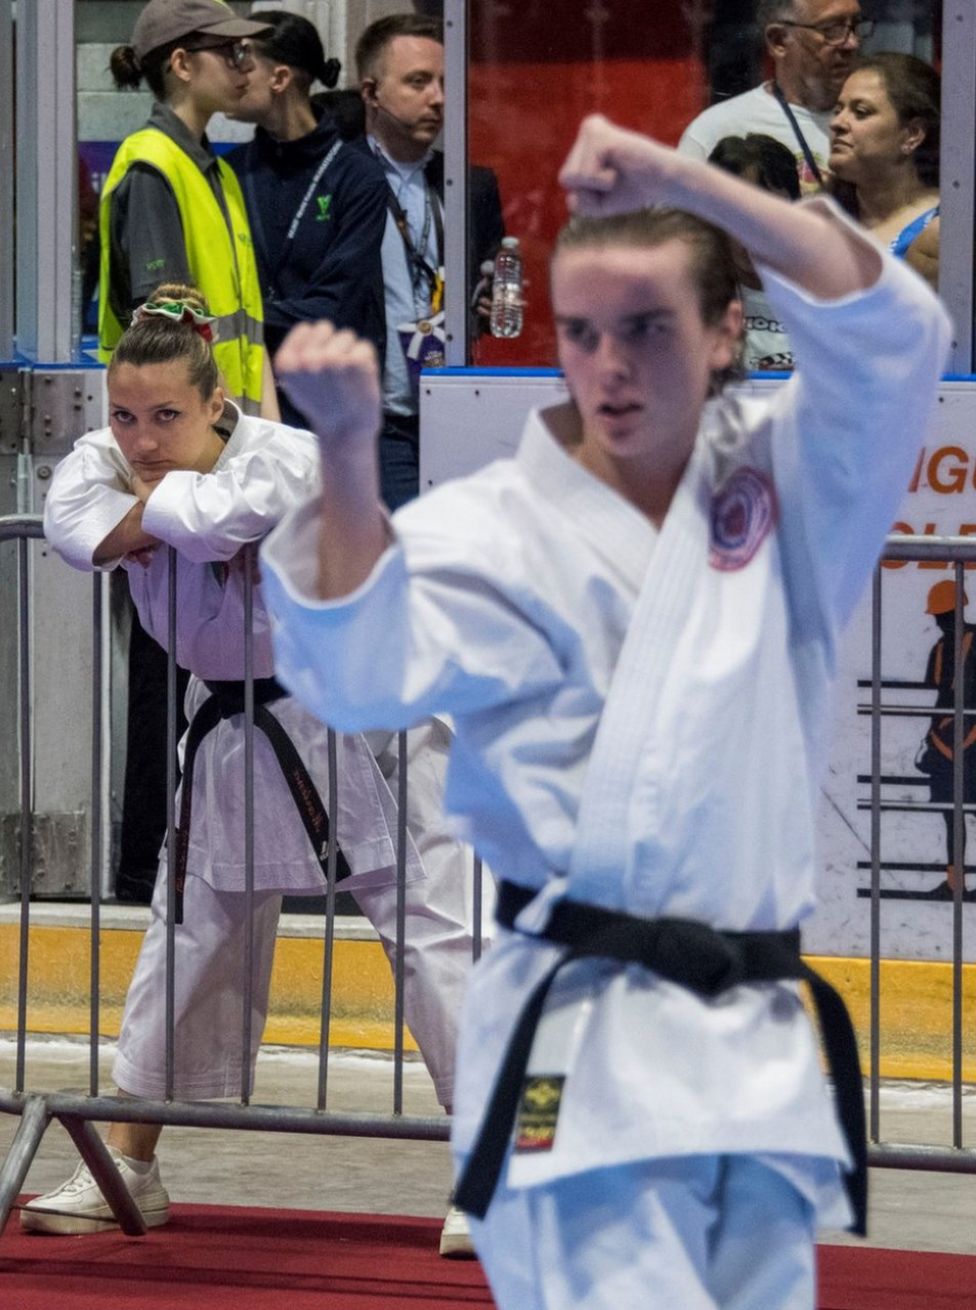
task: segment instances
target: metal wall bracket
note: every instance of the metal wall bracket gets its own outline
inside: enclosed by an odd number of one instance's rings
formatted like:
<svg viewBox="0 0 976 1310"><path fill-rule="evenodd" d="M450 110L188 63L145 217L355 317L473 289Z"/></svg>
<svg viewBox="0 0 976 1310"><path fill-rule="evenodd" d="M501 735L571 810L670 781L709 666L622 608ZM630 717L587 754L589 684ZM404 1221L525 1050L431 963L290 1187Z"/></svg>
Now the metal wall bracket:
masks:
<svg viewBox="0 0 976 1310"><path fill-rule="evenodd" d="M16 455L22 452L25 430L24 398L25 394L24 372L16 366L0 367L0 455Z"/></svg>
<svg viewBox="0 0 976 1310"><path fill-rule="evenodd" d="M35 895L59 897L89 894L88 816L82 811L63 813L35 813L32 820L31 833L33 878L31 891ZM0 894L19 895L21 822L20 813L0 814Z"/></svg>
<svg viewBox="0 0 976 1310"><path fill-rule="evenodd" d="M102 399L104 370L98 369L62 369L46 370L41 367L30 372L27 429L30 453L36 457L58 458L67 453L80 436L103 425L104 408Z"/></svg>

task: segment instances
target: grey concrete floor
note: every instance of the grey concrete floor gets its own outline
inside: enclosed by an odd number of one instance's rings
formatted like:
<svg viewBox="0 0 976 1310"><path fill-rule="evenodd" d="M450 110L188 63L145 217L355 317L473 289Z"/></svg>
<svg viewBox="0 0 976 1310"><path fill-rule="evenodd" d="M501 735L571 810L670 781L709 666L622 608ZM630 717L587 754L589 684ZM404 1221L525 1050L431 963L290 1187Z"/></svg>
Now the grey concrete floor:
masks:
<svg viewBox="0 0 976 1310"><path fill-rule="evenodd" d="M450 1186L450 1165L447 1143L407 1142L220 1130L166 1128L158 1150L164 1181L174 1201L433 1216L443 1215ZM976 1176L872 1170L869 1244L884 1247L976 1254ZM887 1142L950 1145L953 1104L947 1088L940 1085L884 1084L881 1095L881 1138ZM382 1056L337 1054L329 1061L329 1110L391 1112L393 1062ZM259 1061L254 1103L296 1106L314 1104L318 1064L306 1051L266 1047ZM87 1044L54 1039L30 1043L26 1081L29 1089L86 1088L88 1077ZM30 1192L44 1191L65 1179L77 1160L67 1134L55 1123L45 1135L25 1185ZM432 1116L439 1111L425 1069L413 1060L404 1068L404 1112ZM963 1099L964 1141L976 1145L976 1088L966 1088ZM13 1086L15 1053L12 1043L0 1042L0 1086ZM5 1153L18 1124L13 1117L0 1115L0 1155ZM106 1045L100 1061L108 1091L112 1048ZM823 1239L832 1242L858 1240L830 1232Z"/></svg>
<svg viewBox="0 0 976 1310"><path fill-rule="evenodd" d="M446 1142L414 1142L262 1132L167 1127L158 1148L162 1177L173 1201L432 1216L444 1215L451 1184L449 1149ZM393 1062L384 1056L340 1054L329 1059L328 1110L387 1114L393 1107ZM309 1107L315 1104L319 1065L309 1053L292 1048L266 1048L259 1058L253 1104ZM57 1039L30 1043L25 1084L28 1090L88 1089L88 1044ZM39 1193L56 1185L72 1171L78 1157L65 1131L55 1122L47 1129L24 1188ZM404 1113L431 1117L440 1113L429 1077L420 1061L410 1060L404 1065ZM0 1042L0 1086L13 1086L15 1057L13 1044ZM18 1124L12 1116L0 1115L0 1154L5 1153ZM112 1046L104 1046L100 1058L104 1094L111 1094Z"/></svg>

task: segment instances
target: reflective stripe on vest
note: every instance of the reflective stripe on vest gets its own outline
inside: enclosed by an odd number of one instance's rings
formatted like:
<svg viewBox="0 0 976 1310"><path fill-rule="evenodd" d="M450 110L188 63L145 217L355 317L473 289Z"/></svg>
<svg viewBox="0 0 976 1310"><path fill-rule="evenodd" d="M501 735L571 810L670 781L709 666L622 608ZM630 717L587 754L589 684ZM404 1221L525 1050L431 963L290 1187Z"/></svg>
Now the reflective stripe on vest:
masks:
<svg viewBox="0 0 976 1310"><path fill-rule="evenodd" d="M99 311L99 355L106 363L126 325L119 322L110 304L111 250L110 221L111 195L134 163L148 164L163 174L173 191L179 210L191 279L204 296L217 320L218 340L214 348L216 361L229 391L247 413L258 412L263 382L263 309L255 257L243 197L235 174L223 160L218 160L218 172L231 228L205 175L175 141L152 126L130 135L119 147L103 189L100 210L101 252Z"/></svg>

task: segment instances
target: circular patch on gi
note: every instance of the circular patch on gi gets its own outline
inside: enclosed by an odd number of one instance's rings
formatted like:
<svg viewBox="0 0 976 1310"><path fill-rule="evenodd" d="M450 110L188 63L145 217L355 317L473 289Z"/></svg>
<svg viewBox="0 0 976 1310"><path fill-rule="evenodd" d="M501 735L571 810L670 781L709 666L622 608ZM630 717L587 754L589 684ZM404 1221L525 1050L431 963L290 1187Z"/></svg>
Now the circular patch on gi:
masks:
<svg viewBox="0 0 976 1310"><path fill-rule="evenodd" d="M764 473L751 467L740 467L731 475L723 486L713 497L711 509L711 538L710 565L720 571L736 571L748 565L775 524L776 518L776 500L773 485Z"/></svg>

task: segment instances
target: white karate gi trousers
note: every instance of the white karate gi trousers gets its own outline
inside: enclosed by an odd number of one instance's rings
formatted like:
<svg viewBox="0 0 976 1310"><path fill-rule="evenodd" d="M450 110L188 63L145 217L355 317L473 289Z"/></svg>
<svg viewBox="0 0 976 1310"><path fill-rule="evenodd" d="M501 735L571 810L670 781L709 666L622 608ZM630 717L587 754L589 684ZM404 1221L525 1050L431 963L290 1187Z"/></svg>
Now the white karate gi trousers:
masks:
<svg viewBox="0 0 976 1310"><path fill-rule="evenodd" d="M434 720L408 733L407 827L422 860L426 877L406 885L404 1013L432 1079L440 1105L452 1104L457 1023L463 991L471 964L474 916L471 850L447 833L440 804L450 733ZM183 1100L239 1096L242 1087L243 967L246 926L244 893L217 891L201 878L188 873L184 893L184 920L175 933L175 1096ZM152 915L127 996L113 1076L117 1086L128 1094L157 1099L165 1095L165 1044L166 860L162 859L153 900ZM271 971L281 894L257 890L254 895L254 938L250 1082L266 1019ZM352 890L365 916L371 921L392 964L396 939L396 885L387 871L358 877ZM395 797L399 780L396 735L374 743L377 761ZM483 940L490 936L494 899L493 883L486 870L483 879Z"/></svg>
<svg viewBox="0 0 976 1310"><path fill-rule="evenodd" d="M675 1157L589 1171L543 1185L515 1190L500 1184L485 1221L472 1220L472 1235L499 1310L815 1310L814 1210L808 1201L781 1175L749 1155Z"/></svg>

